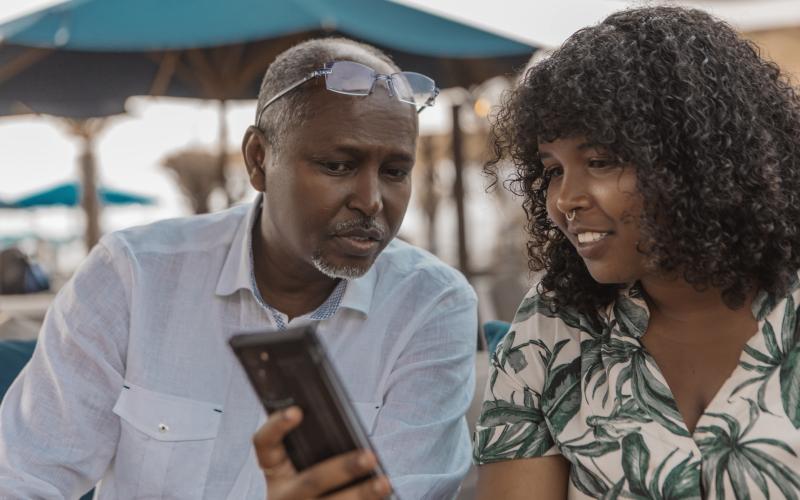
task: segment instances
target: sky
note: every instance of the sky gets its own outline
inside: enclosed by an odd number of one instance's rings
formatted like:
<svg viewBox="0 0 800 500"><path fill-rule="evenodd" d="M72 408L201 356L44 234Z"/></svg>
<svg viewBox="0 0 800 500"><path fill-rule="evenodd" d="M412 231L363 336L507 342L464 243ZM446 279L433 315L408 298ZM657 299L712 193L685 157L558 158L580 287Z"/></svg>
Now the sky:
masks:
<svg viewBox="0 0 800 500"><path fill-rule="evenodd" d="M0 23L30 13L49 6L59 3L59 0L3 0L0 3Z"/></svg>
<svg viewBox="0 0 800 500"><path fill-rule="evenodd" d="M628 7L664 3L651 0L491 0L492 8L486 9L487 0L393 0L398 2L432 12L536 46L554 47L559 45L571 34L582 27L596 23L613 12ZM721 18L742 31L749 31L786 26L800 25L800 0L669 0L668 3L700 8Z"/></svg>

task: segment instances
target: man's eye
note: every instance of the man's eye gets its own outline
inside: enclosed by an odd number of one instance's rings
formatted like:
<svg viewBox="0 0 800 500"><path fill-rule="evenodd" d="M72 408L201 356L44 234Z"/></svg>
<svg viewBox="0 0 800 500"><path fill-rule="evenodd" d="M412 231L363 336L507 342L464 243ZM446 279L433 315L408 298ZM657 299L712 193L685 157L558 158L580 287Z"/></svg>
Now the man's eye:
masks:
<svg viewBox="0 0 800 500"><path fill-rule="evenodd" d="M384 169L384 174L393 179L400 180L407 178L410 174L410 169L402 168L389 167Z"/></svg>
<svg viewBox="0 0 800 500"><path fill-rule="evenodd" d="M329 161L324 161L319 163L327 172L339 174L344 173L348 171L352 168L349 162Z"/></svg>

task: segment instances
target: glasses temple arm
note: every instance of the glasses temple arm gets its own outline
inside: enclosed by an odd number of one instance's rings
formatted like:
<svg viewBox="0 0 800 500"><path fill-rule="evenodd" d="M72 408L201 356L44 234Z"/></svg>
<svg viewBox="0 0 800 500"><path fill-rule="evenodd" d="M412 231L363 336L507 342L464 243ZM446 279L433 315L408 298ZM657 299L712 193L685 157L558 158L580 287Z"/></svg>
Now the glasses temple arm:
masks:
<svg viewBox="0 0 800 500"><path fill-rule="evenodd" d="M305 77L295 82L274 96L268 101L264 105L259 111L255 121L256 126L260 126L261 118L264 112L268 106L280 98L311 79L328 73L330 71L320 70L311 73Z"/></svg>
<svg viewBox="0 0 800 500"><path fill-rule="evenodd" d="M433 106L436 98L439 94L440 93L440 89L438 87L434 87L433 93L431 97L429 97L423 105L417 110L417 114L421 113L421 111L428 107Z"/></svg>

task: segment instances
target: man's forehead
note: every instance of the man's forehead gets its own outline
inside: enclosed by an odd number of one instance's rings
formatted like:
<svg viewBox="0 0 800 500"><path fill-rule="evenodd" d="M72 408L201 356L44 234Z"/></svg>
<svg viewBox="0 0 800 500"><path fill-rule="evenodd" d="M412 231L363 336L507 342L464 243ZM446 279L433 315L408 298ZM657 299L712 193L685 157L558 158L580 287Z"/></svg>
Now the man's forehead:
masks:
<svg viewBox="0 0 800 500"><path fill-rule="evenodd" d="M395 95L391 95L387 82L383 80L376 80L370 94L365 96L356 96L339 93L326 90L324 82L320 81L307 94L311 107L318 111L310 116L321 116L323 111L332 111L328 114L333 119L343 118L347 117L352 120L377 115L392 120L416 126L417 122L417 115L415 106L401 101Z"/></svg>
<svg viewBox="0 0 800 500"><path fill-rule="evenodd" d="M373 93L368 96L352 96L325 91L324 84L317 86L306 94L307 104L311 111L299 125L288 132L285 138L288 144L306 143L310 140L318 145L338 143L363 144L367 143L393 145L405 149L410 145L412 149L418 134L417 116L414 107L390 96L382 83L378 83Z"/></svg>
<svg viewBox="0 0 800 500"><path fill-rule="evenodd" d="M328 55L328 62L340 60L344 60L356 62L369 66L374 70L380 73L392 73L396 71L385 61L381 59L376 55L361 47L339 42L331 46L331 49Z"/></svg>

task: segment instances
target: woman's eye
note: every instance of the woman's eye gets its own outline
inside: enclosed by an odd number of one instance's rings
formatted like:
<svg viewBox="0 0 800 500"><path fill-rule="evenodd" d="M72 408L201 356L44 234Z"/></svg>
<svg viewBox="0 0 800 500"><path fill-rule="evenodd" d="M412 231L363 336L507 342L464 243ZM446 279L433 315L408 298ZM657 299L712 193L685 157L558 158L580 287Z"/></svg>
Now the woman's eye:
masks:
<svg viewBox="0 0 800 500"><path fill-rule="evenodd" d="M556 165L552 166L545 166L543 174L545 179L548 180L552 179L552 178L561 176L563 173L563 167Z"/></svg>
<svg viewBox="0 0 800 500"><path fill-rule="evenodd" d="M588 166L591 168L606 168L617 165L617 162L612 159L608 158L593 158L588 160Z"/></svg>

